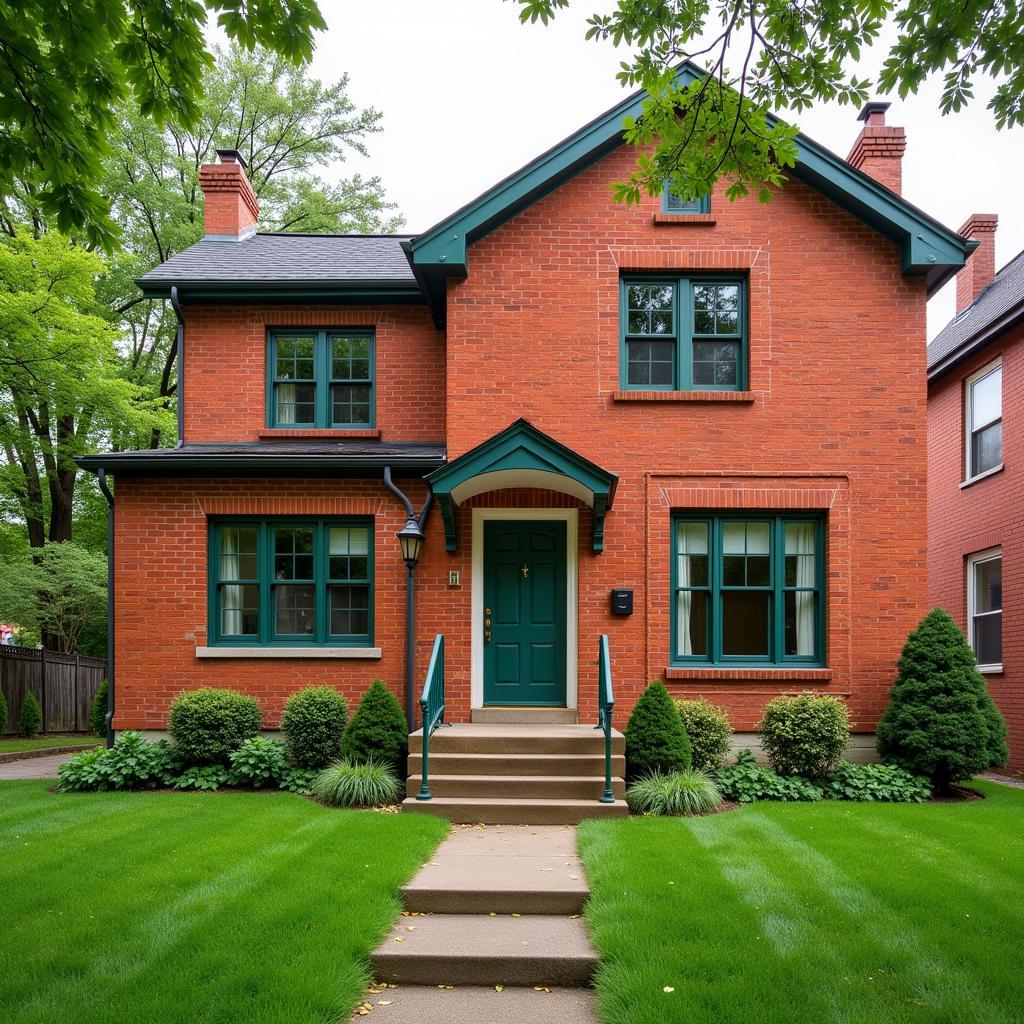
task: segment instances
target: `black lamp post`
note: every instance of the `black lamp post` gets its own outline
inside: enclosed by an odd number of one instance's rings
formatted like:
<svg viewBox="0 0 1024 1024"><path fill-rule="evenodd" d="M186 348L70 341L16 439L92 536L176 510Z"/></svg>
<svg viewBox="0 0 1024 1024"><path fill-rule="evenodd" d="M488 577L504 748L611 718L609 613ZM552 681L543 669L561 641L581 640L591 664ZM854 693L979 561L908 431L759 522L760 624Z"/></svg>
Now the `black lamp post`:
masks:
<svg viewBox="0 0 1024 1024"><path fill-rule="evenodd" d="M406 703L408 728L411 733L415 728L414 673L415 602L414 597L414 570L418 561L424 538L424 534L416 518L410 514L406 524L396 535L401 546L402 554L407 570L406 658Z"/></svg>

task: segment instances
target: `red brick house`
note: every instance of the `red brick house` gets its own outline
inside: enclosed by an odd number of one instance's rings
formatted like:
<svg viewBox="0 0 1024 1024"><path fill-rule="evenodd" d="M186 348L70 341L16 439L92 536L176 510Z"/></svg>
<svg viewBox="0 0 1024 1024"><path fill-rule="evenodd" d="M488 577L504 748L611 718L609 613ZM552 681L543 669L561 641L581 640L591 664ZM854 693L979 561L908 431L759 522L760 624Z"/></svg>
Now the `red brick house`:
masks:
<svg viewBox="0 0 1024 1024"><path fill-rule="evenodd" d="M946 608L967 634L990 692L1009 725L1010 770L1024 770L1024 627L1019 616L1024 603L1024 475L1015 459L1024 425L1024 252L995 272L996 215L973 214L959 232L977 242L977 247L957 277L957 315L928 346L929 602Z"/></svg>
<svg viewBox="0 0 1024 1024"><path fill-rule="evenodd" d="M844 696L864 747L884 707L901 645L926 608L926 489L925 302L962 265L972 245L899 196L903 131L884 125L885 104L868 104L849 163L802 135L792 181L768 204L727 200L722 189L690 205L667 193L628 207L612 202L611 185L628 176L636 155L621 143L622 118L640 111L635 94L423 234L404 238L257 234L258 206L236 153L202 170L207 237L139 280L145 295L170 298L181 316L181 441L176 449L88 456L80 464L115 479L116 727L162 730L174 695L200 685L234 686L260 697L271 727L292 690L325 681L354 701L375 676L404 698L406 572L395 535L410 517L385 477L419 510L432 493L416 580L415 675L418 697L436 634L445 636L445 719L462 724L499 708L504 718L593 722L598 712L598 637L608 636L620 724L649 679L662 678L674 694L707 697L728 708L737 731L753 731L770 696L810 688Z"/></svg>

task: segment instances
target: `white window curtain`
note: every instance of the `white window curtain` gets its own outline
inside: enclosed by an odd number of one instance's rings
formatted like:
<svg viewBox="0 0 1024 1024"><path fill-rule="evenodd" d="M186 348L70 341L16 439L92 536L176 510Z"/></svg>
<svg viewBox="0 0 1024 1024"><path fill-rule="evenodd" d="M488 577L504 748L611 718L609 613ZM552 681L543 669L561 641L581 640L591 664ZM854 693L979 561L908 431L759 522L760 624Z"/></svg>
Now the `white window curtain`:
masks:
<svg viewBox="0 0 1024 1024"><path fill-rule="evenodd" d="M222 633L227 636L242 635L243 589L240 585L223 585L221 593L222 620L221 629ZM221 561L220 574L222 579L238 578L240 573L239 545L240 533L237 528L225 528L220 531L220 545Z"/></svg>
<svg viewBox="0 0 1024 1024"><path fill-rule="evenodd" d="M795 608L796 656L813 656L815 652L814 613L816 576L815 555L815 528L813 523L788 523L786 527L786 556L796 556L796 570L795 587L808 589L798 591L794 594Z"/></svg>
<svg viewBox="0 0 1024 1024"><path fill-rule="evenodd" d="M678 656L693 655L692 625L693 591L686 589L694 584L691 569L691 556L702 556L706 559L708 552L708 529L705 523L691 523L679 522L677 526L677 571L676 586L680 589L677 595L677 632ZM702 580L700 585L704 586L707 580Z"/></svg>

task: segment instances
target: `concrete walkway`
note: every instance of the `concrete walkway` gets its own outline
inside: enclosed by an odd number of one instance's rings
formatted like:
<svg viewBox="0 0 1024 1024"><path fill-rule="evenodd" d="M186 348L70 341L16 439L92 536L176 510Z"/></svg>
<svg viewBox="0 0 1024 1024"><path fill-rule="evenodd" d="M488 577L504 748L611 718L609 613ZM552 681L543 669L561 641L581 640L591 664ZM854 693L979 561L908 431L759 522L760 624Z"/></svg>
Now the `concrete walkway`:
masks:
<svg viewBox="0 0 1024 1024"><path fill-rule="evenodd" d="M596 1021L593 996L588 986L598 961L581 915L589 890L576 849L575 829L567 826L457 826L431 859L400 893L406 910L370 959L377 984L366 996L361 1015L392 1024L437 1024L466 1021L475 1024L592 1024Z"/></svg>
<svg viewBox="0 0 1024 1024"><path fill-rule="evenodd" d="M29 757L0 764L0 780L29 779L56 779L58 775L58 767L74 756L73 752L41 757Z"/></svg>

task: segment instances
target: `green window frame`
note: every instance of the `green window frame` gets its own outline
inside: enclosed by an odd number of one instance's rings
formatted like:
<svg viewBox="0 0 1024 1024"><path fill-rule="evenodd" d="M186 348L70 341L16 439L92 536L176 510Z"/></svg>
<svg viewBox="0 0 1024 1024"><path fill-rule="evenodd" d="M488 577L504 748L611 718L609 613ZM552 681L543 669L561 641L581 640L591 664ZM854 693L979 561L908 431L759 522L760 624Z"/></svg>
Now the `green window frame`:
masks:
<svg viewBox="0 0 1024 1024"><path fill-rule="evenodd" d="M266 417L270 428L317 429L371 429L375 427L375 332L371 329L294 329L268 331Z"/></svg>
<svg viewBox="0 0 1024 1024"><path fill-rule="evenodd" d="M305 517L234 517L210 520L208 554L208 634L211 644L219 646L372 646L374 627L374 519L366 517L309 518Z"/></svg>
<svg viewBox="0 0 1024 1024"><path fill-rule="evenodd" d="M630 275L620 280L620 386L621 390L712 391L741 391L747 388L748 359L747 320L747 281L736 275L698 276Z"/></svg>
<svg viewBox="0 0 1024 1024"><path fill-rule="evenodd" d="M705 194L694 200L683 200L671 191L671 184L667 179L663 184L661 196L661 209L663 213L709 214L711 209L710 194Z"/></svg>
<svg viewBox="0 0 1024 1024"><path fill-rule="evenodd" d="M671 517L671 664L763 667L794 666L816 667L825 665L825 596L826 562L824 519L820 515L795 513L779 514L753 511L745 513L677 513Z"/></svg>

